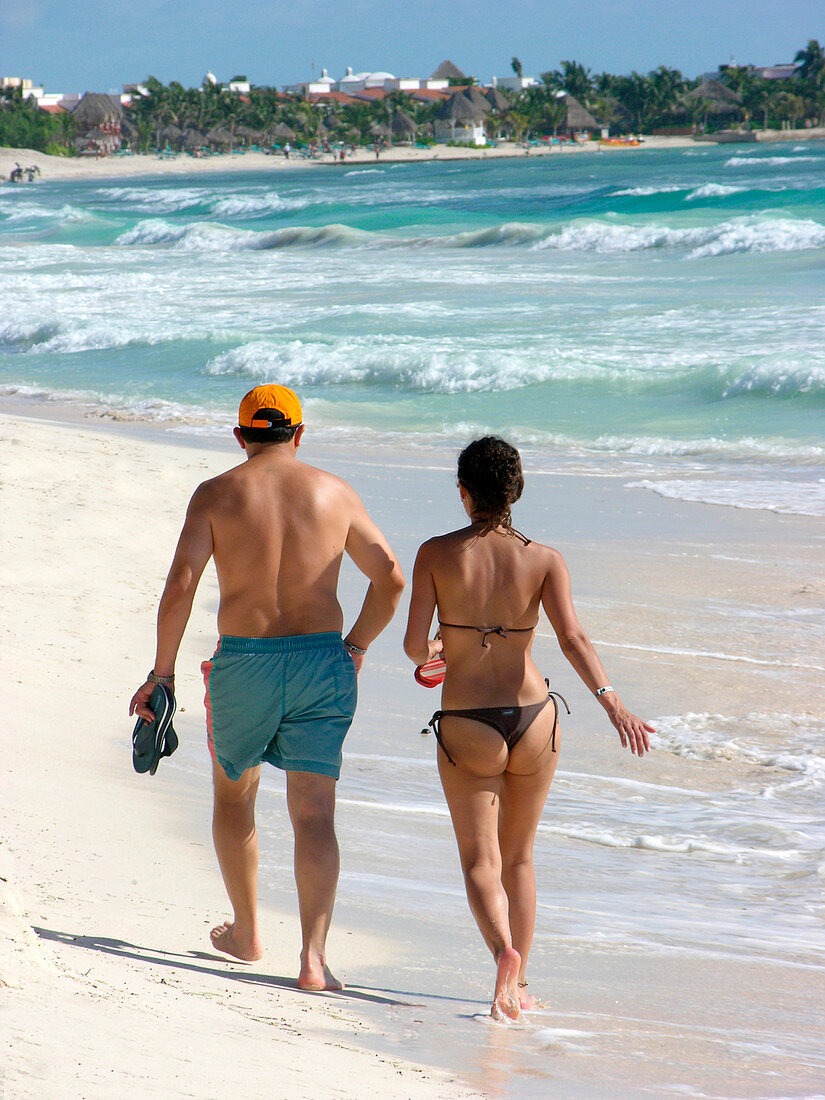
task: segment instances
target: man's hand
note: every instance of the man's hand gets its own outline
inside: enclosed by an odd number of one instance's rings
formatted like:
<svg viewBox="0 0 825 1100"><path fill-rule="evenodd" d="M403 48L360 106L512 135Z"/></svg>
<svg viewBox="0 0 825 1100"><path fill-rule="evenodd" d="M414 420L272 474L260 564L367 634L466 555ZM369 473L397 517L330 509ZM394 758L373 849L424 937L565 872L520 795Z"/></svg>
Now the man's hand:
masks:
<svg viewBox="0 0 825 1100"><path fill-rule="evenodd" d="M349 655L355 665L357 675L359 675L365 660L365 654L355 654L348 650Z"/></svg>
<svg viewBox="0 0 825 1100"><path fill-rule="evenodd" d="M138 690L134 695L130 703L129 712L130 716L137 714L141 718L149 722L154 721L155 717L154 713L149 708L148 704L155 686L147 680Z"/></svg>

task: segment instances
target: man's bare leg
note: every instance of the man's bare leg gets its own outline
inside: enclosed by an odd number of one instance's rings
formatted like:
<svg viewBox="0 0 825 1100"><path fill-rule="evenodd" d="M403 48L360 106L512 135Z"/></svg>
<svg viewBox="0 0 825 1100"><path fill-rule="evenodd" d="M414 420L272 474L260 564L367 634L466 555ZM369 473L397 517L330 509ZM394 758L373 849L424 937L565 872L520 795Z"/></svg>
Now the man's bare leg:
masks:
<svg viewBox="0 0 825 1100"><path fill-rule="evenodd" d="M263 956L257 921L257 894L258 844L254 815L255 802L260 776L260 767L248 769L237 782L229 780L220 764L213 761L214 800L213 819L213 839L222 875L233 910L234 920L215 927L211 933L211 943L216 949L245 961L255 961Z"/></svg>
<svg viewBox="0 0 825 1100"><path fill-rule="evenodd" d="M287 771L287 802L295 837L294 862L302 935L301 966L298 982L300 988L310 990L339 990L344 986L332 974L326 964L326 940L332 916L339 871L339 851L334 829L335 779L314 773Z"/></svg>

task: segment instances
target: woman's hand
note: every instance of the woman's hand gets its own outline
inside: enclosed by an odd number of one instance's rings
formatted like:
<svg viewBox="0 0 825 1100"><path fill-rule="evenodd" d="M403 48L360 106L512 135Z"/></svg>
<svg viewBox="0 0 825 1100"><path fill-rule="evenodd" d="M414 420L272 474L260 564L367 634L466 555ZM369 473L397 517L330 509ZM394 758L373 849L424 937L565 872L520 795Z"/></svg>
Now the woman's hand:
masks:
<svg viewBox="0 0 825 1100"><path fill-rule="evenodd" d="M629 711L614 692L608 696L604 696L599 699L619 734L623 749L629 747L632 753L641 757L646 751L650 751L648 734L657 731L651 726Z"/></svg>
<svg viewBox="0 0 825 1100"><path fill-rule="evenodd" d="M439 632L434 638L428 640L428 661L441 657L443 654L443 642Z"/></svg>

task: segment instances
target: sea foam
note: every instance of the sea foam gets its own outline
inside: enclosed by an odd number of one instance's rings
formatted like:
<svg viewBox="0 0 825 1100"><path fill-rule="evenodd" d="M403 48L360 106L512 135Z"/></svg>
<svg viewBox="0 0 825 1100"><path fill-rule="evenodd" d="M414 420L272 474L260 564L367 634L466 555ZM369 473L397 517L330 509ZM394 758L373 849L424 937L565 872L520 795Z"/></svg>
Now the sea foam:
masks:
<svg viewBox="0 0 825 1100"><path fill-rule="evenodd" d="M710 478L643 480L628 483L628 487L646 488L665 498L712 505L720 505L742 509L771 511L776 513L820 517L825 516L825 477L808 480L789 480L776 477L768 479L750 476L739 478L714 477Z"/></svg>

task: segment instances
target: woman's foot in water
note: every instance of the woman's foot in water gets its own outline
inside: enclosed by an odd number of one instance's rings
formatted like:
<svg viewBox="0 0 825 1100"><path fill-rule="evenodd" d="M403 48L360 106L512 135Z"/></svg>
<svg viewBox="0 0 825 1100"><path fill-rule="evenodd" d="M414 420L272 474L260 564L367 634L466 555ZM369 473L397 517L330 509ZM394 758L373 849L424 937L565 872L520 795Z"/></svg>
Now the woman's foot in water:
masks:
<svg viewBox="0 0 825 1100"><path fill-rule="evenodd" d="M527 979L519 979L518 984L518 994L520 1007L522 1011L529 1010L535 1007L536 1003L536 998L525 991L528 984Z"/></svg>
<svg viewBox="0 0 825 1100"><path fill-rule="evenodd" d="M498 960L495 991L491 1014L494 1019L514 1021L518 1019L521 1011L518 983L518 976L521 959L517 951L511 947L504 950Z"/></svg>

